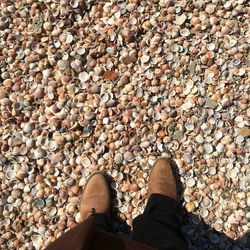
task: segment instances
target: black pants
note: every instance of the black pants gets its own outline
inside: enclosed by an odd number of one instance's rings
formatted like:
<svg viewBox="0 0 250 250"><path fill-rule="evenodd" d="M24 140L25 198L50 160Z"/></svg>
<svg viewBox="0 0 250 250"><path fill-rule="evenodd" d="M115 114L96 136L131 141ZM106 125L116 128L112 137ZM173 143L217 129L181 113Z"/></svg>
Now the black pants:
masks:
<svg viewBox="0 0 250 250"><path fill-rule="evenodd" d="M136 217L133 221L133 229L132 238L133 240L158 249L177 249L184 250L188 249L186 242L181 230L180 225L177 219L176 214L176 210L174 204L174 200L166 196L159 194L152 194L149 199L146 206L145 210L143 214ZM96 218L96 226L101 229L105 231L112 232L113 229L111 220L104 214L93 214Z"/></svg>

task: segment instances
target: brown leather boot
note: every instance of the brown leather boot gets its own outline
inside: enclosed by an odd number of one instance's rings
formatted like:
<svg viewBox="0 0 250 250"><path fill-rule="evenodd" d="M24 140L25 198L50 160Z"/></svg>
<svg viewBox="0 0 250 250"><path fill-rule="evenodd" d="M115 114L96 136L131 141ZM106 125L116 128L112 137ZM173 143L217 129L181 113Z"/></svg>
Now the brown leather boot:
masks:
<svg viewBox="0 0 250 250"><path fill-rule="evenodd" d="M111 197L109 187L106 179L103 173L101 172L94 172L89 178L83 191L80 206L81 221L83 221L89 217L93 212L98 213L106 213L109 217L110 215L111 201Z"/></svg>
<svg viewBox="0 0 250 250"><path fill-rule="evenodd" d="M151 194L155 193L162 194L174 199L176 202L177 198L177 191L176 182L173 171L172 171L170 163L167 158L161 157L155 161L150 177L148 185L148 198L149 198Z"/></svg>

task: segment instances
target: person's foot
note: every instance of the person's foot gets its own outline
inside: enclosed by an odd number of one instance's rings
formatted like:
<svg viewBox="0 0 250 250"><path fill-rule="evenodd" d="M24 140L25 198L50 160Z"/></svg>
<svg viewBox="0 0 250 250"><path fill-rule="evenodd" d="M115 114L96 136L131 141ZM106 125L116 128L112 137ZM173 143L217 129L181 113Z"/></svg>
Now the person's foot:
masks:
<svg viewBox="0 0 250 250"><path fill-rule="evenodd" d="M80 205L80 209L81 221L83 221L89 217L93 212L96 213L104 213L110 216L111 201L110 192L107 181L103 173L101 172L96 172L89 178L83 191L83 192Z"/></svg>
<svg viewBox="0 0 250 250"><path fill-rule="evenodd" d="M155 161L150 177L148 185L148 198L149 198L151 194L156 193L165 195L175 200L176 202L177 198L177 192L176 181L170 163L167 158L162 157Z"/></svg>

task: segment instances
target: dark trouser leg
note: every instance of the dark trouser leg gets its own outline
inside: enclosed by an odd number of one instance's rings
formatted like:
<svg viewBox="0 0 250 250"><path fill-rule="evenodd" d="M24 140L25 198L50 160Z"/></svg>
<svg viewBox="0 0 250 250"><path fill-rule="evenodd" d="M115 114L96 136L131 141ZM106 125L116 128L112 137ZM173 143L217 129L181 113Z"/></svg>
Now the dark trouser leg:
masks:
<svg viewBox="0 0 250 250"><path fill-rule="evenodd" d="M132 239L158 249L178 249L183 250L188 249L187 244L181 230L181 228L176 216L176 209L174 205L174 200L164 195L158 194L152 194L149 199L143 214L136 217L133 221L133 228Z"/></svg>
<svg viewBox="0 0 250 250"><path fill-rule="evenodd" d="M91 216L95 217L96 221L96 227L103 230L107 232L109 232L113 233L112 221L111 220L105 213L93 213Z"/></svg>

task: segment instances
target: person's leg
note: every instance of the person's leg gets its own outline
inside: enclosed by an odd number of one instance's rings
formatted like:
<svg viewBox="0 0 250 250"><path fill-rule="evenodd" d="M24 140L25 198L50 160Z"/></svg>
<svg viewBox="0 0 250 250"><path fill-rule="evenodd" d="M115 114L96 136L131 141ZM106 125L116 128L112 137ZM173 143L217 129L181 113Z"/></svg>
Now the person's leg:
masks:
<svg viewBox="0 0 250 250"><path fill-rule="evenodd" d="M164 195L155 193L150 196L147 205L143 214L136 217L133 221L133 228L132 239L138 242L143 243L152 247L159 249L178 249L183 250L187 249L187 244L181 230L181 228L176 216L175 200Z"/></svg>
<svg viewBox="0 0 250 250"><path fill-rule="evenodd" d="M133 222L133 228L132 239L150 246L160 249L187 249L187 245L176 216L176 210L177 190L175 177L173 173L171 165L167 158L159 158L154 164L148 185L148 197L149 197L147 205L143 214L135 218Z"/></svg>
<svg viewBox="0 0 250 250"><path fill-rule="evenodd" d="M93 213L91 216L95 217L96 221L95 225L96 225L97 228L104 230L104 231L113 233L113 227L112 223L111 218L104 213Z"/></svg>

